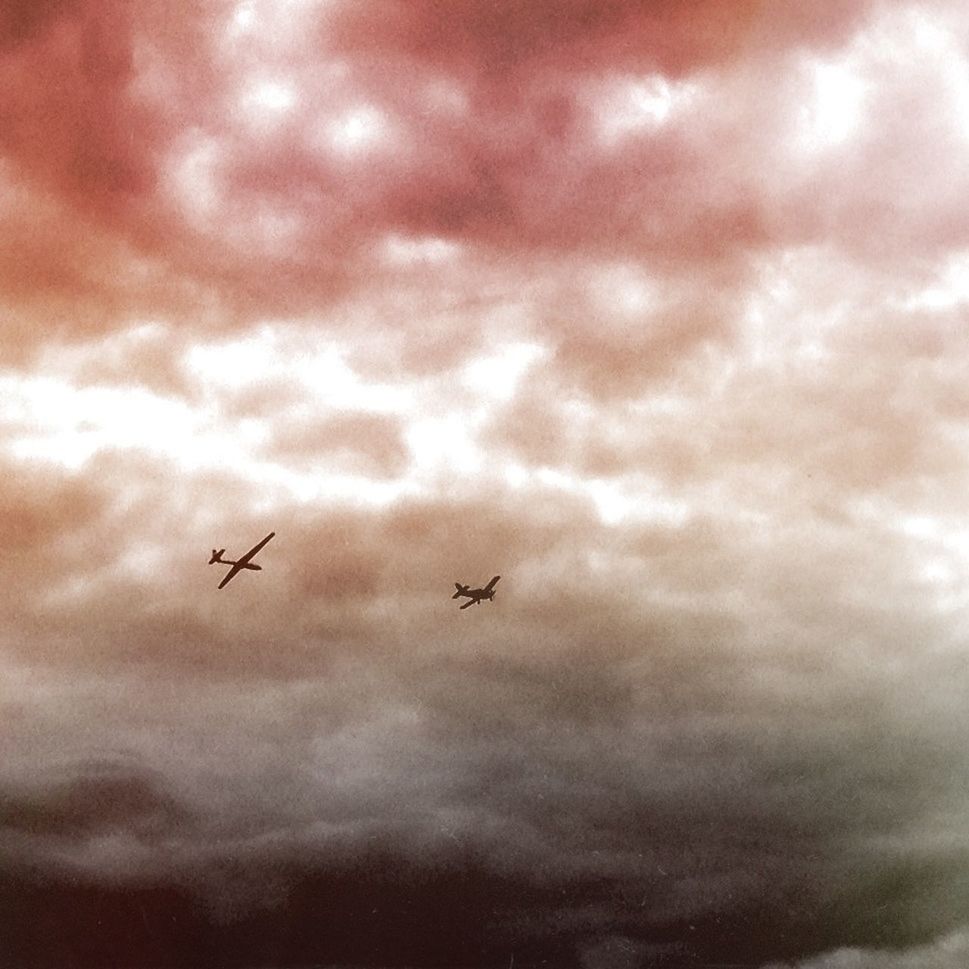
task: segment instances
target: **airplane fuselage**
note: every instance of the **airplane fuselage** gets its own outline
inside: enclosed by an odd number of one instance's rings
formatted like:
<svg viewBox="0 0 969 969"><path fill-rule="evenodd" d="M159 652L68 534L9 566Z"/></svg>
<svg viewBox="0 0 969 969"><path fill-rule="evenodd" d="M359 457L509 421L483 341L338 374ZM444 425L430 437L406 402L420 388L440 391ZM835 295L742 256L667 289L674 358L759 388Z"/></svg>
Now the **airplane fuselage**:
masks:
<svg viewBox="0 0 969 969"><path fill-rule="evenodd" d="M483 589L478 589L474 590L468 589L463 589L455 592L451 599L456 599L462 597L472 598L478 601L484 599L493 600L495 595L494 590L487 591Z"/></svg>

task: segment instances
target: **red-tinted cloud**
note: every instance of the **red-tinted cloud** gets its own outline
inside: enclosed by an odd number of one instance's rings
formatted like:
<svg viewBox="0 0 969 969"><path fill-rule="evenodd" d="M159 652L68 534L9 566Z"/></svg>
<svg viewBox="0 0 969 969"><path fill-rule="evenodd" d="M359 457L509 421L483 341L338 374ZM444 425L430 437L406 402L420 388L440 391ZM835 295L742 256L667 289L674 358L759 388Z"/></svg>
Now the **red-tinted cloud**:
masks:
<svg viewBox="0 0 969 969"><path fill-rule="evenodd" d="M65 206L56 235L44 230L0 270L35 298L76 297L81 320L93 300L102 320L162 309L193 318L192 300L225 319L268 312L308 313L376 277L395 278L373 258L389 232L442 237L488 252L511 255L539 250L596 252L684 264L714 262L766 244L777 230L754 173L739 172L759 142L750 116L713 112L713 103L607 149L596 134L602 107L586 89L610 78L658 74L674 80L696 76L708 87L749 58L770 71L790 49L829 49L847 40L869 12L866 5L830 3L810 16L757 3L692 5L576 0L565 5L458 3L389 3L324 7L297 40L233 39L232 10L216 3L174 20L163 7L90 2L17 6L6 14L0 60L0 147L20 178ZM277 76L296 100L274 121L247 116L240 104ZM381 131L348 153L326 142L328 125L366 125L369 116ZM195 165L191 193L212 179L215 194L210 203L173 196L180 165ZM147 269L158 284L146 290L123 282ZM212 146L208 162L188 162L194 147Z"/></svg>

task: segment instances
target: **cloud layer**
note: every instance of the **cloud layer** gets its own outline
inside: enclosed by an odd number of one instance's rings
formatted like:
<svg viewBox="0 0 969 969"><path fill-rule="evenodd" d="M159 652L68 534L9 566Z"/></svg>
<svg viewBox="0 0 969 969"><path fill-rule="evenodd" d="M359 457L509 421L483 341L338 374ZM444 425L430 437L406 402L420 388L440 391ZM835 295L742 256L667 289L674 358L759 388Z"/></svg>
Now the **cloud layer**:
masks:
<svg viewBox="0 0 969 969"><path fill-rule="evenodd" d="M6 741L0 795L0 951L20 967L399 965L636 967L736 963L817 969L956 965L967 910L965 636L969 623L966 432L968 19L953 3L723 3L243 0L174 11L169 3L61 2L8 4L0 16L0 286L5 324L0 330L0 709ZM222 592L207 550L241 554L271 529L278 537ZM451 585L503 575L495 601L458 612Z"/></svg>

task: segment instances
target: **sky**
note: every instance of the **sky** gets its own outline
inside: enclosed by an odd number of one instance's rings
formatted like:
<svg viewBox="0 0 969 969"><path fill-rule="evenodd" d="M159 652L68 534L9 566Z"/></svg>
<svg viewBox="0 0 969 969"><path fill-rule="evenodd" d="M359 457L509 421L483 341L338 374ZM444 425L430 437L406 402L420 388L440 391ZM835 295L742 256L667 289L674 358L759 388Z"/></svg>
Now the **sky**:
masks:
<svg viewBox="0 0 969 969"><path fill-rule="evenodd" d="M951 0L284 0L7 0L0 14L0 961L24 969L293 969L310 965L394 969L619 969L726 965L776 969L961 969L969 956L969 384L969 11ZM258 564L220 591L210 549L240 555L273 530ZM452 583L482 585L500 573L495 600L459 611Z"/></svg>

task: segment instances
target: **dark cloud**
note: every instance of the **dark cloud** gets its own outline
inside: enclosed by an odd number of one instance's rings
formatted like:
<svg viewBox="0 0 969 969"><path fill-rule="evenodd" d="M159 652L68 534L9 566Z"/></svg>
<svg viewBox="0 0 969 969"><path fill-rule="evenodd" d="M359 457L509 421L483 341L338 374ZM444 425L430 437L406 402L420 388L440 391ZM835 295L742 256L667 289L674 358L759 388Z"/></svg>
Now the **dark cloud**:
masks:
<svg viewBox="0 0 969 969"><path fill-rule="evenodd" d="M581 70L598 63L652 69L676 75L746 55L761 45L830 44L845 36L866 13L866 4L832 2L810 15L783 6L743 2L726 11L712 0L686 8L679 4L654 0L569 0L564 4L535 4L514 0L499 9L484 0L465 0L451 5L441 0L423 0L412 4L395 0L364 8L344 7L330 24L339 46L362 51L374 48L396 50L418 62L461 66L467 69L498 72L557 63Z"/></svg>
<svg viewBox="0 0 969 969"><path fill-rule="evenodd" d="M329 706L368 667L346 667L309 691L292 690L278 735L257 731L272 747L248 765L272 785L262 797L233 802L239 785L251 786L232 757L222 778L198 772L191 809L184 806L192 733L217 745L232 732L184 718L168 741L179 753L165 769L182 775L172 796L164 780L116 763L78 762L34 788L33 799L6 797L4 853L16 873L18 921L8 939L43 966L55 951L32 937L41 904L57 910L97 903L109 925L143 906L145 914L130 925L132 955L147 965L176 964L186 939L201 939L229 965L251 964L254 952L291 963L308 955L364 963L432 965L462 959L483 965L513 947L527 963L556 955L566 966L617 934L636 949L666 946L710 959L763 960L773 953L821 950L837 944L911 944L959 924L961 866L920 848L914 832L930 806L943 803L953 785L951 756L913 739L890 710L832 706L819 694L746 710L742 690L710 697L704 714L696 699L654 707L645 680L579 659L570 664L475 658L417 668L374 705L345 707L342 725ZM81 943L81 919L69 918L59 939L86 965L102 965L106 932ZM405 712L391 739L375 721L399 704ZM177 925L145 933L175 913ZM143 852L162 835L168 850ZM644 679L662 678L662 658ZM451 928L442 933L427 930L443 918ZM96 841L109 828L121 842ZM937 905L918 904L929 890ZM250 710L263 708L250 689Z"/></svg>
<svg viewBox="0 0 969 969"><path fill-rule="evenodd" d="M129 836L157 841L191 820L191 812L159 788L158 781L149 776L143 776L137 767L110 761L70 763L59 778L47 778L43 787L33 778L30 787L18 796L8 793L0 813L0 828L41 839L46 837L83 839L120 831Z"/></svg>
<svg viewBox="0 0 969 969"><path fill-rule="evenodd" d="M126 90L133 77L132 23L121 4L88 2L41 5L38 14L12 17L7 30L8 45L0 64L0 83L5 91L2 144L6 154L16 158L34 174L43 177L75 199L85 196L105 214L151 191L154 179L151 159L157 147L150 120L129 97ZM48 66L42 76L32 73L31 67L40 60Z"/></svg>

